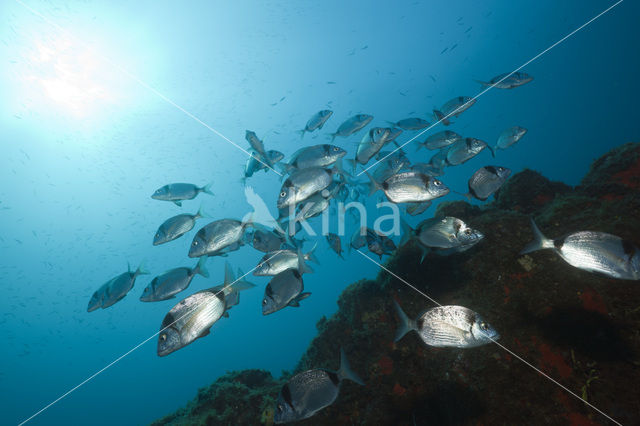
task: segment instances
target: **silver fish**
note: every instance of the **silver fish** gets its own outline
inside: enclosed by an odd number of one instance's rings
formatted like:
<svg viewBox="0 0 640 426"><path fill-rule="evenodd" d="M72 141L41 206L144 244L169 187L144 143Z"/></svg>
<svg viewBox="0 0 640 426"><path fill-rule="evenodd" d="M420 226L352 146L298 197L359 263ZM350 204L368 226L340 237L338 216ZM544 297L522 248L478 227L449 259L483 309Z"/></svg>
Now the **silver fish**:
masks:
<svg viewBox="0 0 640 426"><path fill-rule="evenodd" d="M468 181L468 186L469 192L466 194L462 194L469 198L474 197L479 200L483 201L487 199L503 185L511 173L510 169L499 166L485 166L476 171Z"/></svg>
<svg viewBox="0 0 640 426"><path fill-rule="evenodd" d="M154 237L153 245L156 246L176 239L188 232L195 226L196 220L203 217L202 208L195 215L187 214L178 215L168 219L160 225Z"/></svg>
<svg viewBox="0 0 640 426"><path fill-rule="evenodd" d="M281 249L265 254L253 272L254 276L274 276L288 269L296 269L301 273L309 273L313 272L312 268L307 265L305 261L311 261L317 264L319 263L314 254L316 245L307 254L302 254L301 250Z"/></svg>
<svg viewBox="0 0 640 426"><path fill-rule="evenodd" d="M540 231L531 218L531 224L535 239L523 249L520 254L524 254L543 249L553 249L563 260L575 267L590 272L600 273L612 278L627 280L640 280L640 250L632 243L617 236L601 232L583 231L570 234L555 240L546 238Z"/></svg>
<svg viewBox="0 0 640 426"><path fill-rule="evenodd" d="M194 268L182 267L172 269L154 278L144 289L140 300L144 302L153 302L166 300L175 297L176 294L186 289L190 284L197 273L207 278L210 277L205 267L206 257L201 257Z"/></svg>
<svg viewBox="0 0 640 426"><path fill-rule="evenodd" d="M366 239L368 228L362 227L354 232L351 238L349 248L349 252L352 248L359 249L367 245L367 237Z"/></svg>
<svg viewBox="0 0 640 426"><path fill-rule="evenodd" d="M365 114L359 114L350 118L344 122L340 125L336 132L331 134L333 140L337 136L347 137L357 132L363 128L367 125L373 120L373 116Z"/></svg>
<svg viewBox="0 0 640 426"><path fill-rule="evenodd" d="M340 367L337 372L323 369L313 369L296 374L282 387L277 400L273 423L280 424L301 420L311 417L324 408L330 405L337 399L342 381L347 379L364 386L364 382L351 369L345 354L341 348L341 356Z"/></svg>
<svg viewBox="0 0 640 426"><path fill-rule="evenodd" d="M385 128L375 127L365 134L358 145L354 160L347 160L352 166L352 168L355 172L357 163L364 165L368 163L368 161L378 153L385 144L389 142L390 128Z"/></svg>
<svg viewBox="0 0 640 426"><path fill-rule="evenodd" d="M244 176L245 180L249 177L253 176L253 174L261 170L268 171L267 163L274 165L280 161L284 158L284 154L282 152L275 150L270 150L266 152L267 157L268 161L265 161L259 153L255 151L251 150L250 152L251 156L247 160L245 167Z"/></svg>
<svg viewBox="0 0 640 426"><path fill-rule="evenodd" d="M176 205L181 206L183 200L190 200L196 197L201 192L214 195L210 189L211 184L201 187L188 183L172 183L164 186L158 189L152 194L151 198L154 199L174 202Z"/></svg>
<svg viewBox="0 0 640 426"><path fill-rule="evenodd" d="M434 252L441 255L447 255L466 251L482 240L484 236L480 231L470 228L460 219L448 216L444 218L434 218L423 221L413 230L405 221L401 220L403 234L401 240L400 245L404 245L410 238L415 237L422 252L421 263L429 252Z"/></svg>
<svg viewBox="0 0 640 426"><path fill-rule="evenodd" d="M93 294L86 311L91 312L99 308L104 309L111 306L125 297L128 292L133 288L136 279L139 275L148 274L143 268L141 264L135 272L131 272L130 267L128 271L117 276L108 281L104 284Z"/></svg>
<svg viewBox="0 0 640 426"><path fill-rule="evenodd" d="M397 249L396 245L390 238L383 234L377 231L367 228L367 232L365 237L368 249L373 253L378 254L381 260L383 255L388 255Z"/></svg>
<svg viewBox="0 0 640 426"><path fill-rule="evenodd" d="M497 142L494 148L488 147L491 151L493 157L495 157L495 154L498 149L504 150L518 142L527 132L527 129L519 126L513 126L503 131L498 138Z"/></svg>
<svg viewBox="0 0 640 426"><path fill-rule="evenodd" d="M275 231L269 230L256 229L253 233L251 237L251 244L255 249L266 253L280 249L281 247L286 241L285 237L281 234Z"/></svg>
<svg viewBox="0 0 640 426"><path fill-rule="evenodd" d="M487 147L486 142L473 138L466 138L453 144L452 143L447 152L447 164L452 166L462 164L479 154L484 149Z"/></svg>
<svg viewBox="0 0 640 426"><path fill-rule="evenodd" d="M424 311L419 314L416 320L409 319L397 302L393 301L400 323L395 339L397 343L404 335L413 330L417 332L424 343L430 346L439 347L469 348L483 345L498 340L500 337L496 330L477 313L465 307L453 305L435 307Z"/></svg>
<svg viewBox="0 0 640 426"><path fill-rule="evenodd" d="M500 89L510 89L521 86L532 81L533 77L530 75L523 72L516 72L512 73L507 73L501 74L493 78L488 82L477 80L476 81L484 86L489 86Z"/></svg>
<svg viewBox="0 0 640 426"><path fill-rule="evenodd" d="M340 174L339 165L335 165L333 169L325 169L321 167L313 167L297 170L288 177L283 184L277 202L277 208L282 209L289 206L294 205L308 198L317 192L326 188L332 183L334 174Z"/></svg>
<svg viewBox="0 0 640 426"><path fill-rule="evenodd" d="M210 223L199 230L193 238L188 255L190 257L211 256L219 254L225 249L230 248L236 249L244 244L243 238L246 228L252 224L249 222L243 222L233 219L222 219Z"/></svg>
<svg viewBox="0 0 640 426"><path fill-rule="evenodd" d="M302 277L300 273L297 269L287 269L273 277L273 279L266 285L264 296L262 303L262 314L265 315L271 314L288 306L299 307L299 301L309 297L311 293L303 292L304 286Z"/></svg>
<svg viewBox="0 0 640 426"><path fill-rule="evenodd" d="M334 233L329 233L326 235L326 239L329 245L333 251L337 253L340 258L344 260L344 258L342 254L343 250L342 251L341 241L340 237L338 235Z"/></svg>
<svg viewBox="0 0 640 426"><path fill-rule="evenodd" d="M404 130L420 130L430 126L429 122L425 120L420 118L415 117L413 118L409 118L401 120L397 122L388 122L392 125L400 128Z"/></svg>
<svg viewBox="0 0 640 426"><path fill-rule="evenodd" d="M452 117L456 117L469 108L476 102L475 98L464 96L458 96L448 101L438 110L434 109L433 112L436 118L440 121L445 125L449 125L450 123L449 119Z"/></svg>
<svg viewBox="0 0 640 426"><path fill-rule="evenodd" d="M254 287L253 284L240 280L236 281L228 263L225 266L225 279L223 285L200 291L184 299L177 304L167 313L162 322L157 345L157 353L160 357L165 356L192 343L197 339L208 335L213 324L223 316L228 317L228 310L239 303L239 291L245 290Z"/></svg>
<svg viewBox="0 0 640 426"><path fill-rule="evenodd" d="M444 131L438 132L426 138L426 140L422 143L418 143L417 150L424 146L425 147L430 150L434 150L443 148L462 140L462 136L450 130L446 130Z"/></svg>
<svg viewBox="0 0 640 426"><path fill-rule="evenodd" d="M411 203L429 201L443 196L449 193L449 189L439 180L422 173L410 171L396 174L390 177L381 183L376 182L370 174L366 173L370 180L370 196L378 190L383 190L389 201L396 203Z"/></svg>
<svg viewBox="0 0 640 426"><path fill-rule="evenodd" d="M321 144L302 148L294 153L288 163L282 164L282 168L286 173L291 173L298 169L298 170L312 167L328 167L346 155L346 151L337 146L328 144Z"/></svg>
<svg viewBox="0 0 640 426"><path fill-rule="evenodd" d="M400 149L394 153L387 153L388 156L379 157L380 163L373 172L373 176L376 181L381 182L404 169L411 167L410 161L404 152Z"/></svg>
<svg viewBox="0 0 640 426"><path fill-rule="evenodd" d="M323 126L333 113L331 110L321 110L313 115L307 122L304 129L299 132L303 139L305 132L312 132L318 129L322 129Z"/></svg>
<svg viewBox="0 0 640 426"><path fill-rule="evenodd" d="M246 130L245 134L245 138L249 143L252 149L256 151L260 156L260 160L267 162L268 158L264 145L263 141L258 138L255 132L248 130ZM269 162L267 165L272 166Z"/></svg>

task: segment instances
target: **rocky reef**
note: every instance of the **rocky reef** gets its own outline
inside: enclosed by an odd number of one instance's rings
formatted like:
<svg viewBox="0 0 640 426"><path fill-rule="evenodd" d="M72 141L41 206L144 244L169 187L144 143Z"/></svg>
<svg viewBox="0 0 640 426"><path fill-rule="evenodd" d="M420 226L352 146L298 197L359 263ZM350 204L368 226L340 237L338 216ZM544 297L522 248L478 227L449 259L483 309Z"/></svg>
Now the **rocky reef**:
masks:
<svg viewBox="0 0 640 426"><path fill-rule="evenodd" d="M580 230L606 231L640 244L640 143L631 143L618 147L595 161L580 185L574 188L551 181L533 170L525 170L512 176L493 201L480 207L459 201L440 204L435 216L456 215L486 235L484 240L470 251L447 257L430 255L420 264L420 250L412 242L404 246L385 263L390 271L442 304L454 304L473 307L501 332L500 346L493 344L463 350L426 347L414 332L393 343L397 321L392 304L394 297L411 317L434 304L388 272L381 271L375 281L363 280L346 287L338 302L339 310L332 316L318 321L318 334L293 372L316 367L339 368L339 346L344 347L354 368L368 384L364 387L345 381L336 403L300 424L317 425L387 424L391 425L464 424L610 424L606 418L541 375L541 371L623 424L638 424L640 417L640 361L640 283L607 278L571 267L551 251L542 251L519 257L518 252L533 238L528 219L533 216L544 234L552 238ZM274 400L287 377L275 379L266 371L251 370L229 373L199 393L188 406L153 423L159 425L206 424L272 424Z"/></svg>

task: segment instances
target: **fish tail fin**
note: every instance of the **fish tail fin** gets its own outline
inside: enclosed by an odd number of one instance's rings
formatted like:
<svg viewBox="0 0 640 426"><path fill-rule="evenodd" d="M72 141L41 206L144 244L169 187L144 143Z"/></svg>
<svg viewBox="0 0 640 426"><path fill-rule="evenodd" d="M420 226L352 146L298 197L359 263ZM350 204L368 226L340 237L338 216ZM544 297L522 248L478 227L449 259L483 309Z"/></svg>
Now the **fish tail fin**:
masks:
<svg viewBox="0 0 640 426"><path fill-rule="evenodd" d="M328 135L332 138L331 139L332 144L335 139L337 135L337 133L331 133Z"/></svg>
<svg viewBox="0 0 640 426"><path fill-rule="evenodd" d="M206 262L208 258L207 256L201 256L195 268L194 269L194 274L196 273L201 275L206 278L209 278L209 273L205 266Z"/></svg>
<svg viewBox="0 0 640 426"><path fill-rule="evenodd" d="M202 192L210 195L214 195L214 193L210 189L213 184L213 182L211 182L200 189L201 191Z"/></svg>
<svg viewBox="0 0 640 426"><path fill-rule="evenodd" d="M532 218L530 220L532 229L534 236L534 240L527 244L523 250L518 254L522 255L535 251L554 247L554 241L545 237L541 232Z"/></svg>
<svg viewBox="0 0 640 426"><path fill-rule="evenodd" d="M415 232L405 220L401 218L400 221L402 234L401 235L401 240L399 244L401 246L405 244L410 240L414 233Z"/></svg>
<svg viewBox="0 0 640 426"><path fill-rule="evenodd" d="M151 273L145 268L145 261L143 260L139 265L134 274L137 276L138 275L146 275Z"/></svg>
<svg viewBox="0 0 640 426"><path fill-rule="evenodd" d="M206 213L204 212L203 205L201 204L197 212L194 216L195 220L196 219L207 217Z"/></svg>
<svg viewBox="0 0 640 426"><path fill-rule="evenodd" d="M496 150L498 149L497 145L494 147L490 146L492 145L487 144L487 148L489 149L491 153L493 158L495 158Z"/></svg>
<svg viewBox="0 0 640 426"><path fill-rule="evenodd" d="M298 266L298 270L300 274L309 273L313 273L314 271L311 267L306 264L305 259L305 255L303 255L301 250L302 249L298 248L297 253Z"/></svg>
<svg viewBox="0 0 640 426"><path fill-rule="evenodd" d="M491 84L487 82L475 79L474 80L475 82L480 84L482 87L486 87L491 86Z"/></svg>
<svg viewBox="0 0 640 426"><path fill-rule="evenodd" d="M396 123L389 121L385 121L385 122L393 127L396 127Z"/></svg>
<svg viewBox="0 0 640 426"><path fill-rule="evenodd" d="M334 173L340 174L345 181L349 182L353 180L353 176L344 170L342 159L340 158L335 162L333 167L332 169Z"/></svg>
<svg viewBox="0 0 640 426"><path fill-rule="evenodd" d="M398 342L403 336L412 330L416 330L416 325L414 320L409 319L398 303L398 302L394 300L394 306L400 322L400 324L396 332L396 336L395 337L394 342Z"/></svg>
<svg viewBox="0 0 640 426"><path fill-rule="evenodd" d="M320 263L314 253L317 247L317 241L312 248L305 254L304 258L318 265L320 264Z"/></svg>
<svg viewBox="0 0 640 426"><path fill-rule="evenodd" d="M381 189L381 188L380 184L376 181L375 180L371 174L369 174L365 169L364 173L366 174L370 181L369 186L369 196L373 195L376 192Z"/></svg>
<svg viewBox="0 0 640 426"><path fill-rule="evenodd" d="M307 130L303 129L296 132L300 134L300 138L303 139L306 132L306 131Z"/></svg>
<svg viewBox="0 0 640 426"><path fill-rule="evenodd" d="M346 161L350 166L352 170L352 173L354 173L356 172L357 164L355 159L347 159Z"/></svg>
<svg viewBox="0 0 640 426"><path fill-rule="evenodd" d="M343 348L341 348L340 353L340 367L337 373L338 377L339 377L340 381L347 379L352 381L360 385L365 386L365 384L362 380L351 368Z"/></svg>
<svg viewBox="0 0 640 426"><path fill-rule="evenodd" d="M182 206L182 202L180 201L173 201L174 203L175 204L180 207Z"/></svg>
<svg viewBox="0 0 640 426"><path fill-rule="evenodd" d="M256 287L256 285L244 279L245 275L243 271L242 271L239 267L237 271L238 273L238 277L239 277L232 285L233 289L237 291L242 291Z"/></svg>

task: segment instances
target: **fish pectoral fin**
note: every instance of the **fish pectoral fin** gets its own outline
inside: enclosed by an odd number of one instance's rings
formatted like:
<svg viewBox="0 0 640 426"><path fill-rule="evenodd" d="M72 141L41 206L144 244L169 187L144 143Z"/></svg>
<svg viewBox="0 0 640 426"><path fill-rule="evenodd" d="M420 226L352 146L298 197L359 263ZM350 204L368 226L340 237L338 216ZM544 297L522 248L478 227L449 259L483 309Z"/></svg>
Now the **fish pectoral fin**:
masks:
<svg viewBox="0 0 640 426"><path fill-rule="evenodd" d="M180 201L174 201L174 205L175 204L180 207L182 206L182 202Z"/></svg>
<svg viewBox="0 0 640 426"><path fill-rule="evenodd" d="M210 327L208 328L203 330L198 337L201 338L206 336L210 334Z"/></svg>
<svg viewBox="0 0 640 426"><path fill-rule="evenodd" d="M229 314L228 311L225 311L222 316L225 318L229 318Z"/></svg>
<svg viewBox="0 0 640 426"><path fill-rule="evenodd" d="M288 305L292 307L298 307L300 306L299 302L304 299L305 299L311 295L311 293L309 292L305 292L300 294L290 302L289 303Z"/></svg>

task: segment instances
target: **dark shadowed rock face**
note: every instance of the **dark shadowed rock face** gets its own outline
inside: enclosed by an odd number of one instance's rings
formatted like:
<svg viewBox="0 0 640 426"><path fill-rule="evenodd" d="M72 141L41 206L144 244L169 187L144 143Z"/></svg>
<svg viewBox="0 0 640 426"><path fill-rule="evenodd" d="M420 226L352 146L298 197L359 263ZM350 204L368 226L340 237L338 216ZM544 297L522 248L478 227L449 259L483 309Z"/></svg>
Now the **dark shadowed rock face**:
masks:
<svg viewBox="0 0 640 426"><path fill-rule="evenodd" d="M440 204L436 216L455 215L485 234L485 239L466 253L447 257L430 255L420 264L420 250L411 241L386 262L387 268L442 304L464 305L482 314L501 334L500 343L621 423L637 425L640 373L640 282L614 280L572 268L551 251L542 251L519 257L518 253L532 238L528 217L534 216L542 232L550 238L585 229L612 233L640 244L640 195L638 161L640 144L625 144L597 160L577 190L528 170L515 174L498 194L496 201L479 208L460 201ZM338 368L340 345L346 350L352 367L367 382L365 387L344 381L337 402L299 425L355 425L566 424L607 424L606 419L540 375L510 353L493 344L471 349L438 349L425 346L415 333L410 333L397 343L392 343L398 323L391 301L395 298L411 318L434 304L382 270L375 281L363 280L347 286L338 301L339 310L331 317L318 320L318 332L294 372L316 367ZM275 381L268 373L251 370L227 374L199 393L193 403L154 424L271 424L274 402L285 377Z"/></svg>

